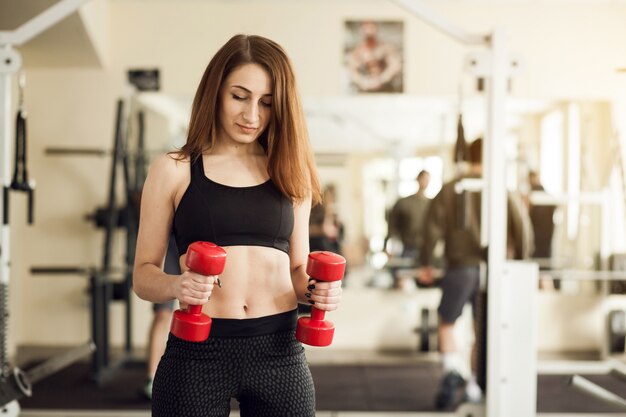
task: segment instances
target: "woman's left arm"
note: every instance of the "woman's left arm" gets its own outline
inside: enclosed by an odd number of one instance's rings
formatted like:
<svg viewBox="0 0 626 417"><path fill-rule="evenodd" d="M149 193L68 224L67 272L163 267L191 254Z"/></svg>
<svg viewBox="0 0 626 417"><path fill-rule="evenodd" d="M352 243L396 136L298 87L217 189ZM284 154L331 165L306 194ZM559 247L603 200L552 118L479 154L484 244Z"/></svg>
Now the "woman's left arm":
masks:
<svg viewBox="0 0 626 417"><path fill-rule="evenodd" d="M309 219L311 208L311 199L309 198L304 201L294 205L294 228L290 242L290 266L292 282L299 303L316 305L314 306L321 310L329 311L337 309L342 295L341 281L326 282L318 281L310 278L306 273L306 265L308 258L309 250Z"/></svg>

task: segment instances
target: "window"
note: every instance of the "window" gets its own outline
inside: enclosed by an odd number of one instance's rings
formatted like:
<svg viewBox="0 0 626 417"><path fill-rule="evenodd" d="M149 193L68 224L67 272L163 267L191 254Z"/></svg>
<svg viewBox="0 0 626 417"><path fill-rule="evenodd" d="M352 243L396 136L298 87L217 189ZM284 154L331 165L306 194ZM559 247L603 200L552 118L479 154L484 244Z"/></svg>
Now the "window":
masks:
<svg viewBox="0 0 626 417"><path fill-rule="evenodd" d="M430 198L434 197L441 188L443 177L443 162L441 158L437 156L431 156L427 157L414 157L404 158L399 162L398 171L399 182L398 183L398 193L399 197L404 197L413 194L417 191L418 186L416 178L420 171L425 170L430 173L430 182L425 193Z"/></svg>

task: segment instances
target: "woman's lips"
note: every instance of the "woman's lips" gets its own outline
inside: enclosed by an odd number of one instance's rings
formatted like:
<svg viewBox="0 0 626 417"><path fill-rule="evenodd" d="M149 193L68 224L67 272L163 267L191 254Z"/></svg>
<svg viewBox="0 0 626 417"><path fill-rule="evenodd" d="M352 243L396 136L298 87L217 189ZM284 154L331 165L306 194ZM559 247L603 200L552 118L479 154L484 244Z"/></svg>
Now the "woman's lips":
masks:
<svg viewBox="0 0 626 417"><path fill-rule="evenodd" d="M245 133L253 133L258 129L255 127L248 127L243 125L237 124L237 125L240 129L241 130Z"/></svg>

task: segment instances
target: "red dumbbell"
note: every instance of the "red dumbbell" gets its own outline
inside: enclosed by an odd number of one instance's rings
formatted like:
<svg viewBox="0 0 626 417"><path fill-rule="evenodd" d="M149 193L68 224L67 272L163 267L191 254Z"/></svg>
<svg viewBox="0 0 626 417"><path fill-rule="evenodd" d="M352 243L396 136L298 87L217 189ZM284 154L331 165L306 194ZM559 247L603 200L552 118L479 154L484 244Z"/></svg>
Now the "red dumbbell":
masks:
<svg viewBox="0 0 626 417"><path fill-rule="evenodd" d="M296 331L296 339L303 343L314 346L327 346L331 344L334 333L334 323L324 320L325 312L312 306L311 317L301 317L298 321ZM341 280L344 276L346 260L341 256L331 252L323 251L309 253L306 272L309 276L317 281L324 281L328 282Z"/></svg>
<svg viewBox="0 0 626 417"><path fill-rule="evenodd" d="M172 334L179 338L193 342L200 342L206 340L209 335L212 321L210 317L202 313L202 305L188 305L186 310L181 309L174 312L170 330ZM209 242L193 242L188 248L186 255L185 263L192 271L202 275L208 276L219 275L223 272L226 259L226 253L224 249L219 246Z"/></svg>

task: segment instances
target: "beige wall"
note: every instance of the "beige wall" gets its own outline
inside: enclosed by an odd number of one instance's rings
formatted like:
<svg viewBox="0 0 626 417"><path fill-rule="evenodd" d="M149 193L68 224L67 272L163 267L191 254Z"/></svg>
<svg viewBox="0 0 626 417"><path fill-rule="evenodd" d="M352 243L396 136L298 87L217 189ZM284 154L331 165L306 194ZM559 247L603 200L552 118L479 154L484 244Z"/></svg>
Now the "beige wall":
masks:
<svg viewBox="0 0 626 417"><path fill-rule="evenodd" d="M164 71L164 90L172 92L192 92L212 53L232 35L239 32L260 34L273 38L284 46L295 63L303 95L320 96L341 94L340 75L344 19L400 19L405 22L405 72L407 93L425 95L456 95L462 61L467 49L413 17L390 1L381 0L349 1L306 1L295 2L286 0L225 2L178 1L156 0L150 2L150 14L144 1L112 1L111 15L113 67L135 65L158 65ZM451 21L469 31L485 33L495 27L504 27L509 35L511 51L522 57L527 69L515 84L515 94L522 97L541 98L614 97L617 85L626 86L626 82L614 70L624 65L626 46L615 40L623 39L626 29L623 24L626 6L570 4L566 6L541 3L498 4L494 2L475 2L429 1L434 9Z"/></svg>
<svg viewBox="0 0 626 417"><path fill-rule="evenodd" d="M83 220L83 216L105 202L109 159L43 156L47 146L81 146L112 147L115 100L127 91L124 85L126 69L134 67L159 67L161 72L163 92L175 94L192 94L210 57L231 35L240 32L261 34L272 38L283 45L293 60L303 95L307 97L341 95L342 21L361 18L398 19L405 21L405 83L407 95L456 96L465 49L388 1L240 1L236 2L185 0L111 0L108 12L109 52L108 67L98 69L62 69L28 68L29 150L31 176L37 180L36 226L26 227L21 218L24 208L19 201L11 208L15 220L12 232L13 264L11 333L18 344L75 344L89 338L87 283L84 278L31 276L30 266L46 264L99 265L103 235ZM520 97L557 99L570 98L613 98L626 91L626 76L617 74L614 68L626 65L626 7L577 5L558 7L535 2L506 5L476 2L429 1L436 10L465 29L485 32L495 26L505 27L510 35L511 49L525 59L526 71L515 81L513 94ZM144 341L150 316L149 303L136 302L135 339L140 346ZM116 344L121 340L119 309L115 308L111 321ZM359 197L360 189L341 192L344 198ZM358 176L358 162L346 168ZM357 245L358 233L351 235ZM115 262L121 262L119 250ZM364 204L357 199L354 205Z"/></svg>

